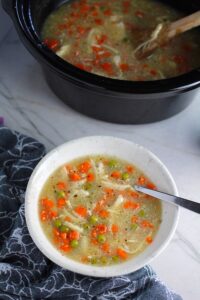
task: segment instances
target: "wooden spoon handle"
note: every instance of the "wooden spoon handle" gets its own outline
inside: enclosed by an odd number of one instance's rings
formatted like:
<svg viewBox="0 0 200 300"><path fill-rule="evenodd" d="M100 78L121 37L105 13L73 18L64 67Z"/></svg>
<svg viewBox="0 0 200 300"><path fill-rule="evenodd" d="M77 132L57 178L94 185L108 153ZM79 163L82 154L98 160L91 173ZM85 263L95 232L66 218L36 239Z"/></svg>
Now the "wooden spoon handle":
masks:
<svg viewBox="0 0 200 300"><path fill-rule="evenodd" d="M155 36L151 37L150 40L149 40L138 46L136 50L135 51L136 56L140 59L142 59L146 57L152 53L155 49L167 43L172 39L182 33L198 26L200 26L200 11L198 11L194 13L181 19L171 23L167 25L159 24L153 33L155 33L156 32L158 27L162 28L160 29L159 29Z"/></svg>
<svg viewBox="0 0 200 300"><path fill-rule="evenodd" d="M181 19L171 23L168 27L166 31L167 37L166 35L166 39L170 39L182 33L198 26L200 26L200 11L198 11L194 13Z"/></svg>

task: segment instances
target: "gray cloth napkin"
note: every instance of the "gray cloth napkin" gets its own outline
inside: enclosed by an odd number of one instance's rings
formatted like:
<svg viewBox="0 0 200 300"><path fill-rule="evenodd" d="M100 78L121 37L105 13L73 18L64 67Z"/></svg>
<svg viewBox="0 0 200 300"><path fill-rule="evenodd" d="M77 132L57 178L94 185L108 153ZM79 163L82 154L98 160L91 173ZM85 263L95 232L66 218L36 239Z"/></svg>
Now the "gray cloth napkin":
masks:
<svg viewBox="0 0 200 300"><path fill-rule="evenodd" d="M142 299L153 300L181 300L182 298L171 291L161 282L153 271L150 266L146 266L138 271L124 276L109 278L94 278L80 275L64 269L54 264L41 253L32 241L27 229L24 214L24 193L30 176L34 168L45 153L44 146L35 140L16 132L14 132L5 127L0 127L0 235L0 299L4 300L47 299L57 300L61 299L74 300L84 300L88 299L99 300Z"/></svg>

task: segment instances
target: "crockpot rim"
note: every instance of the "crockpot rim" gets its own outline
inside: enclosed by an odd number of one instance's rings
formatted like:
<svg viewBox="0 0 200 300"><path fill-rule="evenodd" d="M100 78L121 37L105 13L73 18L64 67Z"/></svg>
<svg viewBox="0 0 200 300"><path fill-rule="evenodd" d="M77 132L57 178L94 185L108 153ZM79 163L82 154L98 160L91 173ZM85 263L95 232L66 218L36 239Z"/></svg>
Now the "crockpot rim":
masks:
<svg viewBox="0 0 200 300"><path fill-rule="evenodd" d="M180 93L192 90L196 88L200 87L200 67L197 68L187 73L171 78L159 80L147 81L131 81L114 79L94 74L80 69L62 59L47 47L42 41L36 30L32 21L30 7L30 0L28 0L28 23L27 20L27 16L25 16L22 8L24 7L24 0L13 0L12 11L11 17L14 18L15 24L17 23L18 28L23 34L28 43L32 45L39 55L40 59L60 75L66 79L71 80L82 85L87 86L96 90L102 90L113 93L122 94L134 94L143 95L160 94ZM26 1L27 6L27 0Z"/></svg>

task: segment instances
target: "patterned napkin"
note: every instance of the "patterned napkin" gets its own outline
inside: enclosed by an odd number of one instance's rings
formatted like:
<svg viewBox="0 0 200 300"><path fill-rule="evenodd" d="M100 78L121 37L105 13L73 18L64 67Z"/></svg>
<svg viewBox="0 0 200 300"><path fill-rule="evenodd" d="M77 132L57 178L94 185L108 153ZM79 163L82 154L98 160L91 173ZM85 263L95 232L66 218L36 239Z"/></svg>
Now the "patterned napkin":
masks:
<svg viewBox="0 0 200 300"><path fill-rule="evenodd" d="M37 249L30 236L27 229L24 214L24 194L28 180L34 168L45 153L44 146L35 140L16 132L14 132L5 127L0 127L0 235L0 299L5 300L35 300L48 299L57 300L61 299L66 300L85 300L89 299L100 300L130 299L145 300L181 300L182 298L171 291L161 282L152 270L150 266L146 266L138 271L128 275L111 278L94 278L81 275L63 269L53 263L48 259Z"/></svg>

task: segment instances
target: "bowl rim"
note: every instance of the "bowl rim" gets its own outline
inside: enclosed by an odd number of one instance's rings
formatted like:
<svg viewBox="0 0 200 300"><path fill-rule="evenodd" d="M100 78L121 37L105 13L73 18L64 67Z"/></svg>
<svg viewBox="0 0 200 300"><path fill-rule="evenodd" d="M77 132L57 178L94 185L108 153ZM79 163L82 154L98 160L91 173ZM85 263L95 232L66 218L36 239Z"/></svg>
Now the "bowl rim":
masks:
<svg viewBox="0 0 200 300"><path fill-rule="evenodd" d="M12 17L18 29L22 33L24 41L32 46L32 51L37 57L41 61L56 72L63 78L73 82L80 86L107 94L110 93L115 93L124 95L137 94L146 95L159 93L170 94L179 93L191 90L200 86L200 67L197 68L189 72L176 77L161 80L149 81L129 81L109 78L94 74L80 69L62 59L47 47L41 40L34 26L34 23L31 16L30 2L31 0L26 1L12 0L16 3L13 6ZM23 5L25 1L27 5Z"/></svg>
<svg viewBox="0 0 200 300"><path fill-rule="evenodd" d="M41 242L39 242L38 233L34 231L31 220L32 212L30 202L29 200L31 191L35 177L40 169L49 159L56 152L73 144L73 143L88 142L88 140L105 139L112 139L113 141L126 143L127 147L129 145L139 148L152 158L162 169L170 182L174 194L178 197L178 191L174 180L172 176L166 167L155 154L154 154L146 148L140 145L128 140L111 136L96 136L94 135L72 140L64 143L50 151L38 164L34 170L29 180L25 195L25 216L28 229L32 239L41 252L48 258L58 265L67 269L74 272L84 275L96 277L111 277L124 275L129 273L137 270L143 267L148 264L156 257L166 248L173 236L175 232L178 223L179 215L179 207L174 205L174 211L175 213L173 221L171 225L171 229L168 234L167 238L160 244L153 253L147 257L141 262L137 263L135 267L129 268L129 272L126 271L126 268L122 268L116 272L115 265L107 266L106 267L85 265L69 258L64 256L65 261L68 262L67 267L62 264L56 257L52 258L51 254L48 249L42 247ZM48 239L43 232L41 227L40 227L42 235L45 236L45 241L47 241L51 246L55 248ZM123 263L117 265L123 266ZM60 253L59 252L56 248L56 252ZM70 263L74 264L72 267ZM129 262L132 260L130 258Z"/></svg>

